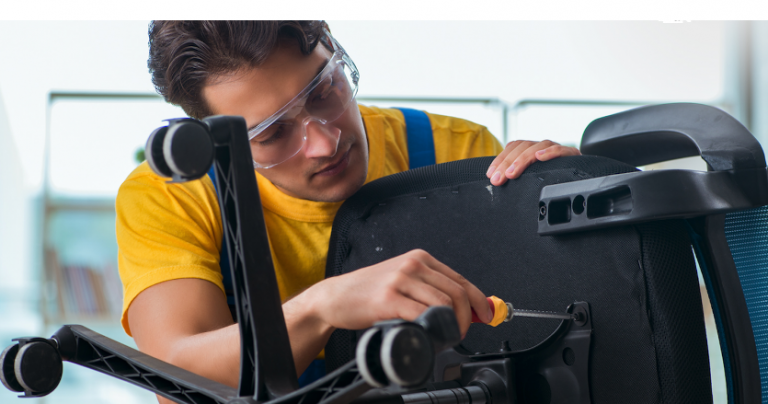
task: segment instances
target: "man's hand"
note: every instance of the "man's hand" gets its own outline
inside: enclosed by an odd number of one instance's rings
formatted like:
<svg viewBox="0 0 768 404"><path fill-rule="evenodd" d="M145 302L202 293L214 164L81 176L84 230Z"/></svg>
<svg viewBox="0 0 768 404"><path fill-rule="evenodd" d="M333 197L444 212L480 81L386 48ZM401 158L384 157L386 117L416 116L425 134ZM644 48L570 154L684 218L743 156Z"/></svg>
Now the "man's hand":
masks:
<svg viewBox="0 0 768 404"><path fill-rule="evenodd" d="M491 181L491 185L499 186L505 183L509 179L514 179L519 177L523 172L527 168L536 161L545 161L564 156L581 155L580 151L572 147L563 146L548 140L538 142L517 140L507 144L505 148L492 162L486 174Z"/></svg>
<svg viewBox="0 0 768 404"><path fill-rule="evenodd" d="M301 374L326 344L334 328L360 329L369 327L378 321L399 318L414 320L428 307L434 305L450 305L456 313L462 335L466 334L471 321L471 309L475 310L481 320L491 322L492 313L483 293L460 275L424 251L415 250L386 261L344 275L323 280L283 304L283 309L297 373ZM134 338L141 351L165 361L216 381L235 387L238 381L239 357L239 330L230 315L225 296L217 286L210 282L198 279L177 279L154 285L140 293L133 302L128 312L128 318ZM170 402L161 398L163 404Z"/></svg>
<svg viewBox="0 0 768 404"><path fill-rule="evenodd" d="M375 265L357 270L347 274L327 279L304 292L313 295L312 303L316 309L317 315L333 328L360 329L369 327L379 321L400 318L411 321L418 317L428 306L441 305L451 306L456 314L462 336L466 334L471 322L471 310L474 309L480 319L487 323L492 320L492 314L484 294L475 286L450 268L422 250L414 250Z"/></svg>

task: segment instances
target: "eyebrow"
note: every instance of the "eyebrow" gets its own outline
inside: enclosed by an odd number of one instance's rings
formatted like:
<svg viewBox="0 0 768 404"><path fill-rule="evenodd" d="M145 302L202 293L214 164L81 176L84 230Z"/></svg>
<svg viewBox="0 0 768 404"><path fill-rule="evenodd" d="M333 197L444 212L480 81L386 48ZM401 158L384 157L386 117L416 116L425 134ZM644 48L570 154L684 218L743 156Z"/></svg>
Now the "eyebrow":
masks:
<svg viewBox="0 0 768 404"><path fill-rule="evenodd" d="M303 88L305 88L316 85L322 79L319 76L326 67L333 57L333 55L329 58L325 59L325 61L317 70L312 81L308 85ZM250 132L258 126L265 121L262 121L252 126L247 128L247 131Z"/></svg>
<svg viewBox="0 0 768 404"><path fill-rule="evenodd" d="M322 72L328 65L329 64L332 57L327 59L326 59L324 64L322 64L318 70L317 70L314 78L310 84L308 86L314 85L318 83L321 79L319 76Z"/></svg>

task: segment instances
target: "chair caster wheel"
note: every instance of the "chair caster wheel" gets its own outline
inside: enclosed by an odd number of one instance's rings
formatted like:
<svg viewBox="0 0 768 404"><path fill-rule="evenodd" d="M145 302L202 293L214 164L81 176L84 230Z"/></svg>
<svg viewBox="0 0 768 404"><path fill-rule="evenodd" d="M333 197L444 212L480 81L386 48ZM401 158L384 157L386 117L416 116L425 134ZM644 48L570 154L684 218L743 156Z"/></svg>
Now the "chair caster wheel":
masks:
<svg viewBox="0 0 768 404"><path fill-rule="evenodd" d="M434 362L434 352L432 344L426 333L421 327L406 324L390 329L383 337L381 349L381 364L388 379L402 387L412 387L420 385L426 382L431 374Z"/></svg>
<svg viewBox="0 0 768 404"><path fill-rule="evenodd" d="M14 392L23 392L25 397L41 397L49 394L57 387L61 380L63 371L62 358L56 346L52 341L41 338L20 338L18 343L5 349L0 356L0 366L2 370L0 374L0 379L5 387Z"/></svg>
<svg viewBox="0 0 768 404"><path fill-rule="evenodd" d="M356 357L358 369L366 382L375 387L384 387L391 384L406 388L417 386L426 382L431 373L434 362L434 354L433 345L423 328L413 323L397 322L378 327L371 328L363 334L357 346Z"/></svg>
<svg viewBox="0 0 768 404"><path fill-rule="evenodd" d="M148 164L158 175L172 178L174 182L182 182L196 179L206 175L213 162L215 151L214 145L207 128L200 122L190 119L174 119L169 121L169 125L159 128L152 132L146 143L145 154Z"/></svg>
<svg viewBox="0 0 768 404"><path fill-rule="evenodd" d="M17 379L14 370L14 362L19 350L19 344L15 344L6 348L0 355L0 382L8 389L14 392L23 393L24 389Z"/></svg>

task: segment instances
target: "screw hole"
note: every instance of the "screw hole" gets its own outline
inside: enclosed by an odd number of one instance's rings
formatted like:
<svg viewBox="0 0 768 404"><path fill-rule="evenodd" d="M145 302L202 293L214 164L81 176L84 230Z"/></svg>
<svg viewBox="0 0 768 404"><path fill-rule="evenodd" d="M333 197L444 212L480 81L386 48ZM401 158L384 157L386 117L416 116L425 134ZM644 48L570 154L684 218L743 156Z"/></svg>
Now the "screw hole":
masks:
<svg viewBox="0 0 768 404"><path fill-rule="evenodd" d="M571 348L567 347L563 350L563 360L566 365L571 366L575 363L575 354L574 352Z"/></svg>
<svg viewBox="0 0 768 404"><path fill-rule="evenodd" d="M579 195L574 198L572 206L572 211L573 209L574 214L580 214L584 212L586 206L586 202L585 198L581 195Z"/></svg>

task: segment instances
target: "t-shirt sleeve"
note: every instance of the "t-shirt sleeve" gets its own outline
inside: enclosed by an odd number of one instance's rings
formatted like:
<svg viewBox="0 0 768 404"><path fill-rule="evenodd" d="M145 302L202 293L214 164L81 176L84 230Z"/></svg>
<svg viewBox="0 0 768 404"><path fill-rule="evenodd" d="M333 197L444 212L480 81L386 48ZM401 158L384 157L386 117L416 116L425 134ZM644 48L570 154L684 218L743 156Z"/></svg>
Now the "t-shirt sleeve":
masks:
<svg viewBox="0 0 768 404"><path fill-rule="evenodd" d="M463 119L433 114L428 114L433 128L433 135L435 142L436 164L469 158L499 155L503 149L498 139L491 134L486 127Z"/></svg>
<svg viewBox="0 0 768 404"><path fill-rule="evenodd" d="M126 180L120 187L116 200L116 232L118 247L118 265L123 287L123 304L121 322L127 334L131 335L126 313L135 297L149 287L172 279L194 278L208 280L224 290L219 262L222 233L221 223L213 185L208 177L195 181L177 184L166 184L167 179L155 175L144 162Z"/></svg>

